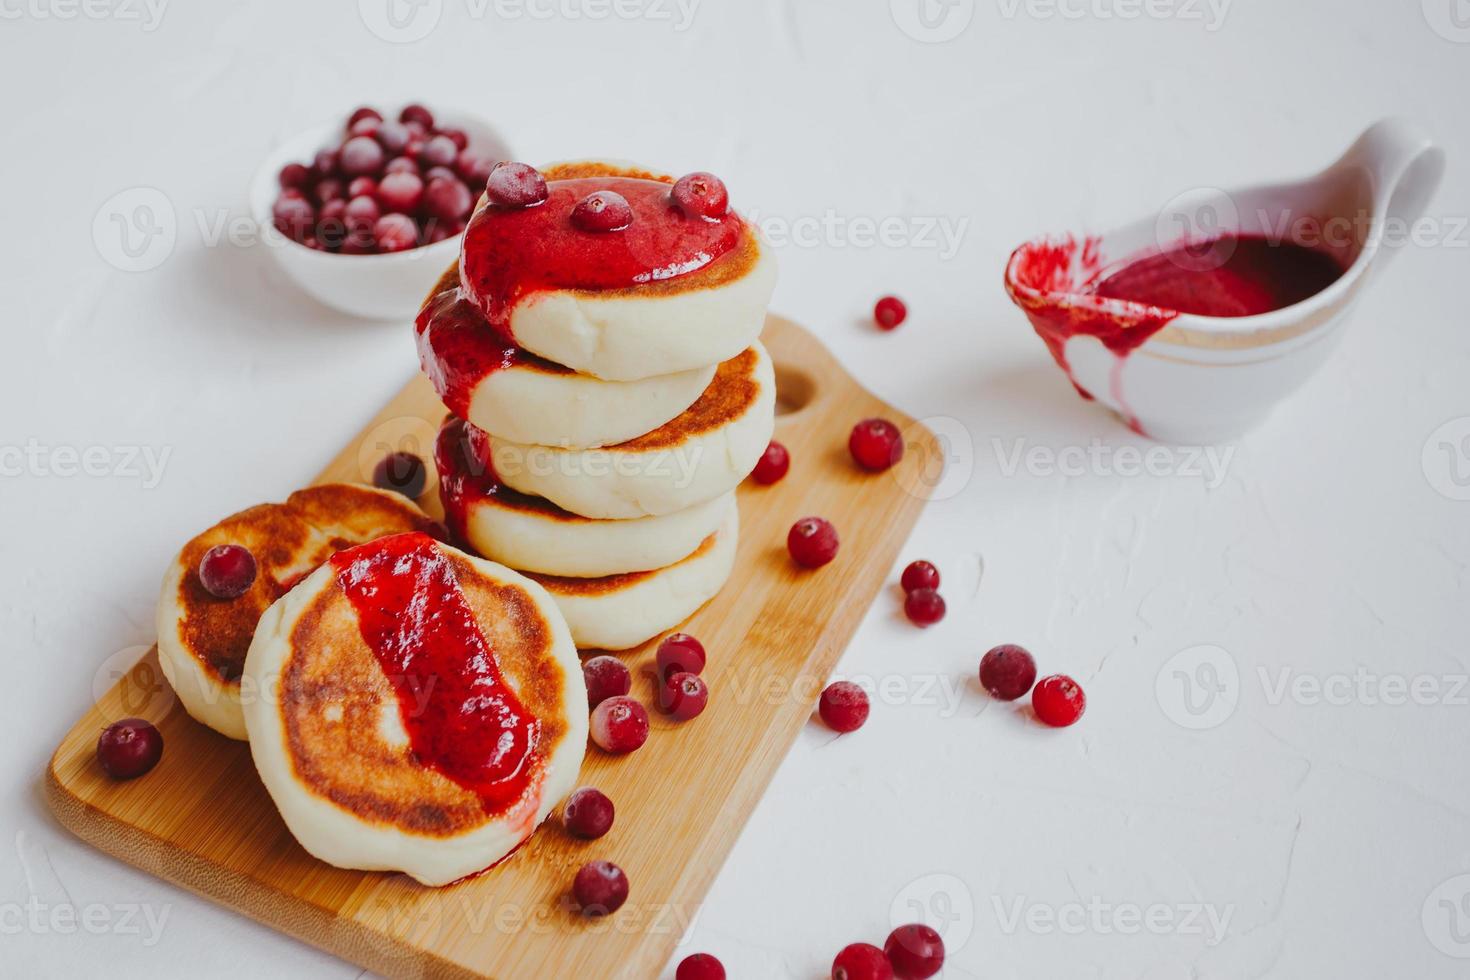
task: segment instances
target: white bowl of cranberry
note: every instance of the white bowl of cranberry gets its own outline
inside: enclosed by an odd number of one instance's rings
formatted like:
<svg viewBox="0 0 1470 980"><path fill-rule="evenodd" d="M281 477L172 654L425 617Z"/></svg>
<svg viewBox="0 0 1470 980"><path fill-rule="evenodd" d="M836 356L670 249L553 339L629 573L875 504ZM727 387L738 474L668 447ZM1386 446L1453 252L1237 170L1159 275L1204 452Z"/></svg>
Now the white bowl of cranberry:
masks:
<svg viewBox="0 0 1470 980"><path fill-rule="evenodd" d="M250 188L250 206L263 240L286 273L309 294L328 306L359 317L400 320L414 317L431 286L456 256L460 234L495 162L510 158L502 140L485 122L460 113L435 114L421 105L408 105L395 115L359 107L344 122L316 127L285 142L264 161Z"/></svg>

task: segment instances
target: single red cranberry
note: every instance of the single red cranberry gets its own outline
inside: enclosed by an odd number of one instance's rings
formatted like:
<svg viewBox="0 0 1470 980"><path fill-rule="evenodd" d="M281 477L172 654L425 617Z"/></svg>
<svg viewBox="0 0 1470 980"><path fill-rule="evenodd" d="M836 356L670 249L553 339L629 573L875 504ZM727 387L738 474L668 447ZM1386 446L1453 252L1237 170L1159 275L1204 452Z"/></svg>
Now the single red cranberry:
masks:
<svg viewBox="0 0 1470 980"><path fill-rule="evenodd" d="M415 140L422 144L431 134L431 127L424 125L422 121L418 119L408 119L406 120L401 120L410 133L411 140Z"/></svg>
<svg viewBox="0 0 1470 980"><path fill-rule="evenodd" d="M762 485L770 485L779 481L787 474L790 464L789 452L782 444L773 440L768 445L753 470L752 475L756 482Z"/></svg>
<svg viewBox="0 0 1470 980"><path fill-rule="evenodd" d="M398 156L389 160L384 167L384 176L400 173L408 173L416 176L420 175L420 169L416 161L406 156Z"/></svg>
<svg viewBox="0 0 1470 980"><path fill-rule="evenodd" d="M930 562L923 560L917 560L907 565L901 576L901 586L906 593L919 589L938 589L940 582L940 575L936 567Z"/></svg>
<svg viewBox="0 0 1470 980"><path fill-rule="evenodd" d="M428 470L423 460L416 454L404 450L385 455L375 466L372 478L374 486L386 490L397 492L411 499L416 499L424 493L427 484Z"/></svg>
<svg viewBox="0 0 1470 980"><path fill-rule="evenodd" d="M564 807L564 823L568 831L575 836L584 839L596 839L605 835L613 826L615 811L612 801L600 791L592 787L582 787L571 794Z"/></svg>
<svg viewBox="0 0 1470 980"><path fill-rule="evenodd" d="M352 179L348 186L347 195L349 199L361 196L375 196L379 185L373 177L361 176Z"/></svg>
<svg viewBox="0 0 1470 980"><path fill-rule="evenodd" d="M493 204L505 207L524 207L542 204L547 199L548 191L545 179L539 171L527 164L507 161L496 164L487 178L485 191L488 200Z"/></svg>
<svg viewBox="0 0 1470 980"><path fill-rule="evenodd" d="M660 643L657 649L655 658L658 678L666 683L674 674L684 672L699 675L707 663L706 651L698 639L686 633L679 632L668 635Z"/></svg>
<svg viewBox="0 0 1470 980"><path fill-rule="evenodd" d="M350 128L362 119L369 118L380 121L384 118L376 109L367 106L363 106L354 110L348 119L347 125Z"/></svg>
<svg viewBox="0 0 1470 980"><path fill-rule="evenodd" d="M362 136L375 137L381 124L381 120L369 118L364 118L349 126L348 133L352 136Z"/></svg>
<svg viewBox="0 0 1470 980"><path fill-rule="evenodd" d="M446 221L458 220L468 215L473 204L472 192L456 177L448 177L434 177L428 180L423 196L423 209L431 216Z"/></svg>
<svg viewBox="0 0 1470 980"><path fill-rule="evenodd" d="M628 694L631 689L631 675L626 665L616 657L608 655L599 655L583 662L584 679L588 694L589 708L594 708L609 698Z"/></svg>
<svg viewBox="0 0 1470 980"><path fill-rule="evenodd" d="M885 296L877 301L874 310L874 318L878 326L885 331L892 330L898 326L906 319L907 311L906 306L901 300L894 296Z"/></svg>
<svg viewBox="0 0 1470 980"><path fill-rule="evenodd" d="M349 200L343 212L343 218L350 231L370 233L382 213L375 199L371 196L363 195Z"/></svg>
<svg viewBox="0 0 1470 980"><path fill-rule="evenodd" d="M634 751L646 742L649 732L649 720L646 710L641 703L628 696L614 696L603 701L593 710L590 721L591 738L601 749L614 754L624 754Z"/></svg>
<svg viewBox="0 0 1470 980"><path fill-rule="evenodd" d="M726 971L721 962L709 953L695 953L682 960L676 970L675 980L726 980Z"/></svg>
<svg viewBox="0 0 1470 980"><path fill-rule="evenodd" d="M318 203L323 205L334 200L346 201L347 184L337 177L329 177L318 181L314 187L314 196Z"/></svg>
<svg viewBox="0 0 1470 980"><path fill-rule="evenodd" d="M198 574L202 587L212 595L221 599L235 599L247 592L257 577L257 562L250 550L236 543L213 546L201 558L198 568Z"/></svg>
<svg viewBox="0 0 1470 980"><path fill-rule="evenodd" d="M868 943L853 943L841 950L833 962L831 973L831 980L893 980L893 969L883 951Z"/></svg>
<svg viewBox="0 0 1470 980"><path fill-rule="evenodd" d="M129 718L113 723L101 732L97 745L97 755L104 772L113 779L124 780L135 778L149 772L160 760L163 749L163 737L154 725L140 718Z"/></svg>
<svg viewBox="0 0 1470 980"><path fill-rule="evenodd" d="M438 135L448 138L455 144L457 150L463 151L468 146L468 137L464 130L456 128L443 128L438 131Z"/></svg>
<svg viewBox="0 0 1470 980"><path fill-rule="evenodd" d="M410 130L410 137L402 152L403 155L412 159L417 162L422 152L425 143L425 139L422 134L416 133L414 126L410 124L406 127Z"/></svg>
<svg viewBox="0 0 1470 980"><path fill-rule="evenodd" d="M941 595L935 589L921 588L908 593L905 598L904 609L907 618L916 625L923 627L933 625L943 619L946 611L946 605Z"/></svg>
<svg viewBox="0 0 1470 980"><path fill-rule="evenodd" d="M419 243L419 228L413 219L404 214L390 213L379 218L373 229L374 240L380 252L387 253L405 251L417 247Z"/></svg>
<svg viewBox="0 0 1470 980"><path fill-rule="evenodd" d="M865 691L854 682L839 681L831 684L822 692L819 701L819 714L829 727L840 733L847 733L857 730L866 722L870 709L869 699Z"/></svg>
<svg viewBox="0 0 1470 980"><path fill-rule="evenodd" d="M881 471L890 468L902 458L904 447L901 434L894 424L884 419L871 418L859 422L852 430L849 440L849 449L855 461L868 471Z"/></svg>
<svg viewBox="0 0 1470 980"><path fill-rule="evenodd" d="M673 185L671 196L687 216L716 220L724 217L728 210L728 193L725 185L717 176L706 172L695 172L682 177Z"/></svg>
<svg viewBox="0 0 1470 980"><path fill-rule="evenodd" d="M623 905L629 894L629 881L623 870L611 862L600 860L587 863L578 871L573 883L573 893L583 915L593 917L611 914Z"/></svg>
<svg viewBox="0 0 1470 980"><path fill-rule="evenodd" d="M312 175L315 179L319 180L338 175L339 157L337 151L330 149L324 149L317 152L314 156L311 168Z"/></svg>
<svg viewBox="0 0 1470 980"><path fill-rule="evenodd" d="M386 211L410 214L417 210L423 197L424 185L417 173L407 172L392 172L386 174L377 185L377 201Z"/></svg>
<svg viewBox="0 0 1470 980"><path fill-rule="evenodd" d="M708 687L702 678L693 673L681 672L673 675L665 684L664 689L667 702L667 711L674 720L685 721L695 718L705 710L709 696Z"/></svg>
<svg viewBox="0 0 1470 980"><path fill-rule="evenodd" d="M388 154L399 154L404 150L410 138L409 130L402 124L392 121L381 122L373 136Z"/></svg>
<svg viewBox="0 0 1470 980"><path fill-rule="evenodd" d="M491 159L467 149L459 153L454 166L455 171L462 180L471 188L485 188L495 163Z"/></svg>
<svg viewBox="0 0 1470 980"><path fill-rule="evenodd" d="M356 136L344 142L339 155L339 166L343 175L349 177L364 176L378 176L386 160L386 156L382 147L375 139L367 136Z"/></svg>
<svg viewBox="0 0 1470 980"><path fill-rule="evenodd" d="M588 195L575 205L570 216L571 223L580 230L591 232L611 232L626 229L632 222L634 217L631 207L623 196L613 191L597 191Z"/></svg>
<svg viewBox="0 0 1470 980"><path fill-rule="evenodd" d="M884 950L893 968L894 975L901 980L925 980L939 972L943 965L945 956L943 941L937 932L929 926L921 924L911 924L898 927L888 937Z"/></svg>
<svg viewBox="0 0 1470 980"><path fill-rule="evenodd" d="M792 558L800 566L811 569L820 567L832 561L837 552L839 543L837 532L831 523L821 517L806 517L796 522L789 531L787 545Z"/></svg>
<svg viewBox="0 0 1470 980"><path fill-rule="evenodd" d="M273 225L284 235L298 241L302 240L312 229L316 221L316 213L310 202L298 194L284 194L277 198L272 208Z"/></svg>
<svg viewBox="0 0 1470 980"><path fill-rule="evenodd" d="M1017 645L1006 644L997 646L986 653L980 662L979 677L982 686L994 697L1003 701L1014 701L1025 695L1032 687L1036 680L1037 670L1034 659L1028 651Z"/></svg>
<svg viewBox="0 0 1470 980"><path fill-rule="evenodd" d="M1086 710L1086 700L1084 692L1074 680L1064 675L1053 675L1038 681L1032 693L1032 707L1039 720L1052 727L1067 727L1077 722Z"/></svg>
<svg viewBox="0 0 1470 980"><path fill-rule="evenodd" d="M426 132L432 129L434 125L434 116L426 107L420 104L408 104L400 112L398 118L400 122L407 124L415 123L423 127Z"/></svg>
<svg viewBox="0 0 1470 980"><path fill-rule="evenodd" d="M451 167L457 159L459 151L453 140L448 137L440 135L432 137L425 142L418 158L421 164L427 167L438 166Z"/></svg>
<svg viewBox="0 0 1470 980"><path fill-rule="evenodd" d="M297 189L304 189L309 181L311 174L307 166L293 162L285 165L279 173L278 178L279 184L282 189L292 188Z"/></svg>

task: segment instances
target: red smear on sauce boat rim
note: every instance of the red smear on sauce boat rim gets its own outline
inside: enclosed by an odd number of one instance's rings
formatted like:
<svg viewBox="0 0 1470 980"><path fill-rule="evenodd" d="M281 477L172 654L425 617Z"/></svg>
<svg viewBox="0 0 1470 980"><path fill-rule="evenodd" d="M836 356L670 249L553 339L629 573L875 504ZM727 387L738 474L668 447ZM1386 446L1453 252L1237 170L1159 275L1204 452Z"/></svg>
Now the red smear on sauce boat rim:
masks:
<svg viewBox="0 0 1470 980"><path fill-rule="evenodd" d="M1005 275L1006 288L1013 301L1024 310L1041 339L1082 397L1091 400L1094 396L1076 381L1065 354L1066 343L1075 336L1092 336L1102 343L1117 359L1110 376L1111 393L1135 431L1143 431L1127 407L1120 379L1126 357L1183 314L1223 318L1254 316L1279 310L1314 296L1337 281L1347 271L1334 255L1289 242L1278 242L1259 236L1229 234L1197 243L1187 243L1137 257L1107 271L1100 237L1045 239L1025 244L1012 253Z"/></svg>

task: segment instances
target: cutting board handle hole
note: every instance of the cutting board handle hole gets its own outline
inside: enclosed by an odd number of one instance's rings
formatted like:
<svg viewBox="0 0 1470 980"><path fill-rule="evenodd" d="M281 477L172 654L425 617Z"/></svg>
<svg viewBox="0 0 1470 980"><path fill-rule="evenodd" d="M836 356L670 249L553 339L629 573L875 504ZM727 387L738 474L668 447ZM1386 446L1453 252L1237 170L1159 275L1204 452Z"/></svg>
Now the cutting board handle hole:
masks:
<svg viewBox="0 0 1470 980"><path fill-rule="evenodd" d="M819 385L814 377L802 369L779 363L774 366L776 385L776 415L781 416L788 416L803 410L815 400Z"/></svg>

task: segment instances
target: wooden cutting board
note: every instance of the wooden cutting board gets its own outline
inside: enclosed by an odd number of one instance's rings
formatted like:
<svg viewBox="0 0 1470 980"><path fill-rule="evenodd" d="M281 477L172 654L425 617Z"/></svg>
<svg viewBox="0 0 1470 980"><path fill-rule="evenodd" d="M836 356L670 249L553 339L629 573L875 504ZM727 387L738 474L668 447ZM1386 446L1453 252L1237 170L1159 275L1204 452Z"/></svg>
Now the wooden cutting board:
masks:
<svg viewBox="0 0 1470 980"><path fill-rule="evenodd" d="M555 813L516 855L481 877L441 889L425 888L404 875L340 870L313 859L291 837L257 777L246 745L220 736L189 719L162 679L155 650L120 670L118 679L59 745L48 770L47 795L58 820L83 839L121 859L373 971L390 977L651 978L663 968L787 750L808 720L828 674L886 580L943 466L941 447L929 431L860 388L813 336L789 321L772 316L762 337L774 358L779 392L776 435L794 459L788 476L774 487L742 486L740 555L727 588L685 625L708 649L709 708L697 719L680 725L651 710L653 732L644 747L628 757L610 757L590 747L580 782L599 786L617 805L616 825L606 837L589 843L569 837ZM321 474L319 482L369 480L374 464L388 451L408 449L428 458L444 410L425 378L418 375ZM113 720L144 716L160 727L166 746L162 762L146 777L120 784L105 777L94 758L98 732ZM611 859L630 875L631 897L617 914L602 920L585 920L568 908L570 880L584 861ZM885 416L905 430L906 454L892 471L874 475L858 471L845 447L851 425L866 416ZM795 568L784 547L789 526L804 515L824 515L838 527L842 547L834 563L813 572ZM653 705L652 644L624 655L635 675L634 695ZM433 482L421 503L440 514ZM199 528L164 528L183 542Z"/></svg>

